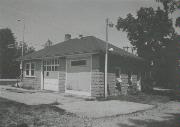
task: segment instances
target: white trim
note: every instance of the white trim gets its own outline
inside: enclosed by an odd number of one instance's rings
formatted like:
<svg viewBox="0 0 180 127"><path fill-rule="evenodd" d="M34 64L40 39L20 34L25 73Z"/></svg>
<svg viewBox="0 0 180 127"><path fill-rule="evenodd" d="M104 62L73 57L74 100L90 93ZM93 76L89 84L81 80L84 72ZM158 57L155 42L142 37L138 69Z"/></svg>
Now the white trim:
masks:
<svg viewBox="0 0 180 127"><path fill-rule="evenodd" d="M58 91L60 91L60 87L59 85L60 81L60 77L59 79L60 75L60 71L58 71Z"/></svg>
<svg viewBox="0 0 180 127"><path fill-rule="evenodd" d="M43 59L41 62L41 90L45 89L44 88L44 84L43 73L44 73L43 69L44 65L43 67L44 63L43 65Z"/></svg>
<svg viewBox="0 0 180 127"><path fill-rule="evenodd" d="M91 54L91 66L90 64L91 68L90 66L91 72L90 71L91 75L91 79L90 82L91 80L90 87L90 96L92 96L91 92L92 88L92 64L93 66L92 61L93 63L92 58L93 56Z"/></svg>
<svg viewBox="0 0 180 127"><path fill-rule="evenodd" d="M67 90L67 88L66 90L67 80L67 63L68 59L67 58L65 59L66 63L65 74L66 74L65 79L65 94Z"/></svg>

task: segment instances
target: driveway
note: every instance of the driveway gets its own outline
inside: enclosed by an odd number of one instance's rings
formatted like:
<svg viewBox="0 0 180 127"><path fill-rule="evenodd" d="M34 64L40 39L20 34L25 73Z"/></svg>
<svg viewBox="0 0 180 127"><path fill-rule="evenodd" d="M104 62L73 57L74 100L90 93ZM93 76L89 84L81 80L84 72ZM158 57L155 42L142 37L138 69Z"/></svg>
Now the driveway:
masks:
<svg viewBox="0 0 180 127"><path fill-rule="evenodd" d="M66 94L62 94L53 92L37 91L27 90L5 86L0 86L0 97L2 97L11 100L29 105L33 105L48 104L54 103L58 104L57 107L64 109L68 112L74 113L80 116L86 117L97 118L101 118L113 116L117 116L127 114L144 111L144 110L148 110L154 108L154 106L153 105L143 104L131 102L115 100L105 101L86 101L84 98L70 95Z"/></svg>

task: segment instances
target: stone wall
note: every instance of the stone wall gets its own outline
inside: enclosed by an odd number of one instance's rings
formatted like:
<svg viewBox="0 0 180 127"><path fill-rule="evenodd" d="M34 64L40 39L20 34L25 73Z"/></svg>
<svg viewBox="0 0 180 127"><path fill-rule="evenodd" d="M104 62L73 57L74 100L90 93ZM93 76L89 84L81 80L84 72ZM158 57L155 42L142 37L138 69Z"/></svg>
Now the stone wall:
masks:
<svg viewBox="0 0 180 127"><path fill-rule="evenodd" d="M122 82L120 83L121 91L122 96L123 95L127 95L128 93L128 86L129 88L128 79L128 75L126 74L120 74L120 78Z"/></svg>
<svg viewBox="0 0 180 127"><path fill-rule="evenodd" d="M96 97L104 97L104 82L105 82L104 78L104 74L103 72L99 72L98 70L94 71L92 73L91 91L91 96ZM108 96L117 96L121 94L119 90L117 89L116 84L116 77L114 73L108 73L108 85L107 83L108 87L107 85L108 89L107 87Z"/></svg>
<svg viewBox="0 0 180 127"><path fill-rule="evenodd" d="M104 56L102 55L97 54L92 56L92 71L91 88L91 96L96 97L104 97L104 91L105 93L104 86L105 81L104 76L105 76L104 73ZM119 91L116 88L116 77L115 73L108 73L108 84L107 82L108 87L107 92L108 92L108 96L115 96L119 95Z"/></svg>
<svg viewBox="0 0 180 127"><path fill-rule="evenodd" d="M91 87L91 96L94 97L104 97L104 73L100 72L97 70L93 70L92 72Z"/></svg>
<svg viewBox="0 0 180 127"><path fill-rule="evenodd" d="M108 96L118 96L120 93L121 92L117 89L116 84L116 77L115 73L108 73Z"/></svg>

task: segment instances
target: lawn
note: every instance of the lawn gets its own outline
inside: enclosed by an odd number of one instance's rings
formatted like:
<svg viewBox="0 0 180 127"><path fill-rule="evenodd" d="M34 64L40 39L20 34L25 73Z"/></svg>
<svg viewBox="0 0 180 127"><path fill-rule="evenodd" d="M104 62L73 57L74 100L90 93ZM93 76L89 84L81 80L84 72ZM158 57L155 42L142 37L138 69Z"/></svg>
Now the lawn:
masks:
<svg viewBox="0 0 180 127"><path fill-rule="evenodd" d="M85 117L81 117L76 115L72 113L69 113L62 109L58 108L53 105L56 103L45 105L37 105L31 106L20 103L19 103L2 98L0 98L0 127L95 127L93 126L100 127L98 126L109 127L111 124L111 127L140 127L138 126L147 127L180 127L180 113L171 114L172 118L171 116L168 120L163 121L159 121L153 120L156 115L159 114L156 112L161 112L161 110L157 110L147 112L147 114L141 114L144 115L151 120L147 120L140 119L144 117L140 115L131 117L123 118L124 119L128 120L128 123L123 123L121 116L109 118L92 119ZM128 96L124 96L113 98L107 98L110 99L114 99L126 101L129 100L129 101L145 103L152 103L150 104L160 103L166 105L166 102L169 102L168 98L157 95L153 95L139 94L140 95ZM167 109L170 111L173 109L169 108ZM173 102L177 105L177 103L180 104L177 102ZM24 126L19 126L24 124L25 122ZM26 124L29 126L25 126Z"/></svg>
<svg viewBox="0 0 180 127"><path fill-rule="evenodd" d="M52 105L46 105L30 106L23 104L11 101L6 99L0 98L0 127L17 127L17 125L21 125L24 123L25 123L29 126L27 127L52 127L50 126L59 127L63 126L72 127L83 127L87 125L85 125L86 120L75 115L71 113L69 113ZM21 126L24 127L26 126Z"/></svg>
<svg viewBox="0 0 180 127"><path fill-rule="evenodd" d="M158 103L165 103L169 101L171 99L167 96L164 96L152 94L139 93L135 95L128 95L124 96L122 95L114 97L109 97L105 100L116 100L127 101L139 103L148 104L156 105ZM100 98L97 100L102 101L105 99Z"/></svg>

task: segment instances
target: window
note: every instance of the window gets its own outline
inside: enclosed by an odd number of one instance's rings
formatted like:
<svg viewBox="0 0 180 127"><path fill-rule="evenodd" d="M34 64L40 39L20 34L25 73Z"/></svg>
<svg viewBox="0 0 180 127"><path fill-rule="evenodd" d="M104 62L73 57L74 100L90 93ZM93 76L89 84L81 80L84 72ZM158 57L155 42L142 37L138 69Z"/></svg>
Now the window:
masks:
<svg viewBox="0 0 180 127"><path fill-rule="evenodd" d="M59 59L48 59L43 61L44 65L44 71L58 71L59 61Z"/></svg>
<svg viewBox="0 0 180 127"><path fill-rule="evenodd" d="M35 66L35 64L33 63L26 63L25 68L25 75L28 76L34 76Z"/></svg>
<svg viewBox="0 0 180 127"><path fill-rule="evenodd" d="M87 62L86 60L74 60L72 61L71 62L71 66L84 66L88 63Z"/></svg>

